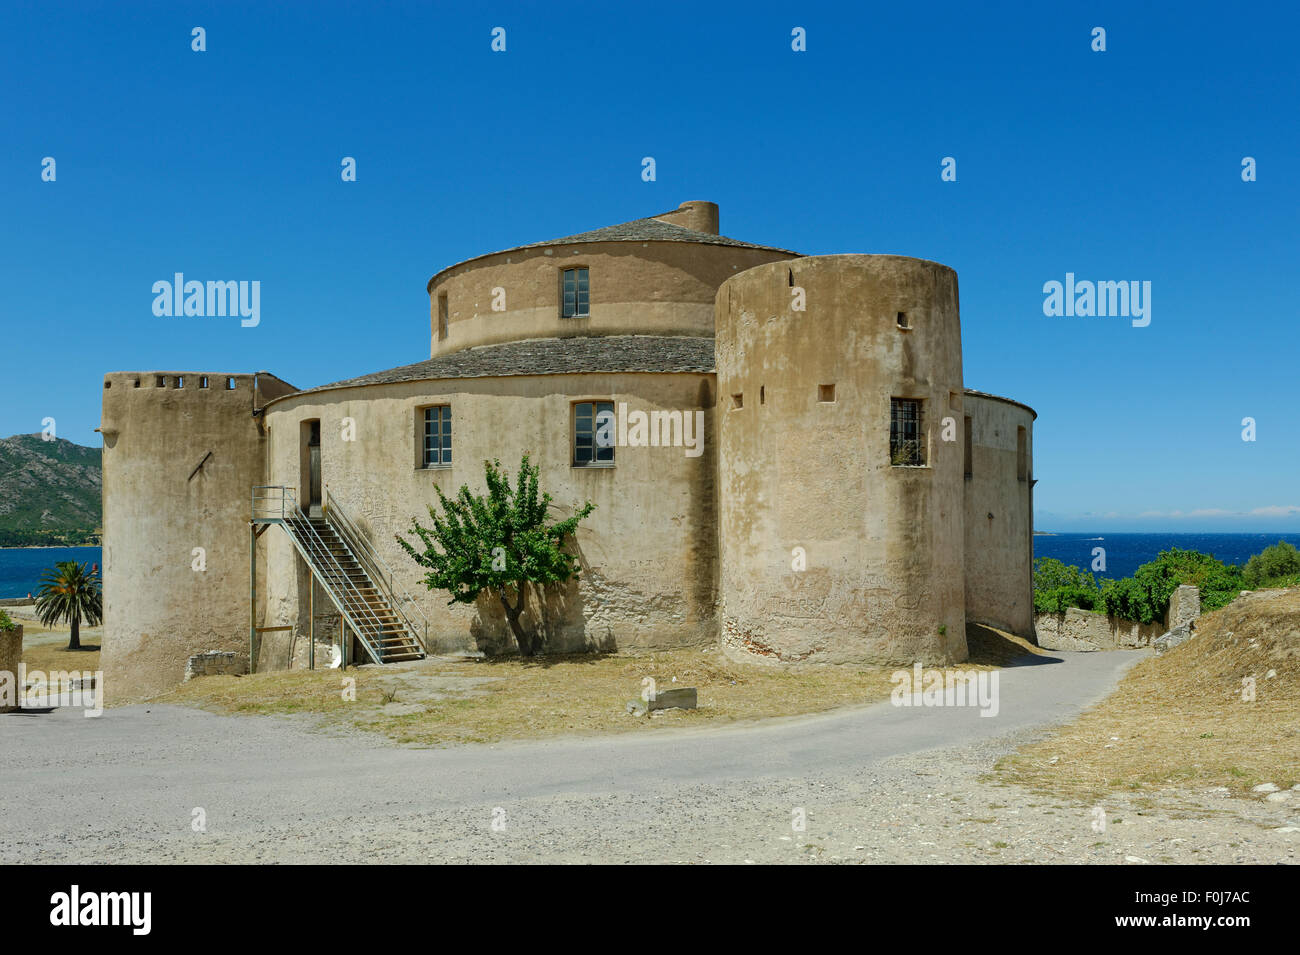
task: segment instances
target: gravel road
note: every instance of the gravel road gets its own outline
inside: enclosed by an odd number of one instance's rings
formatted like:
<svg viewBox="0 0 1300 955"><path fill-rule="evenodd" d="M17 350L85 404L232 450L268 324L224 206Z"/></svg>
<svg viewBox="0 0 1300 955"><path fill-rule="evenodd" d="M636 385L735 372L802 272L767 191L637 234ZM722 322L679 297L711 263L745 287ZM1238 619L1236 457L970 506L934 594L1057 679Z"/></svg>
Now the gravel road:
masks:
<svg viewBox="0 0 1300 955"><path fill-rule="evenodd" d="M1126 796L1105 802L1105 831L1096 831L1093 809L980 780L998 757L1104 696L1140 652L1065 653L1000 672L999 714L982 718L974 708L866 706L820 715L706 729L439 749L403 748L362 732L327 735L302 719L225 716L174 706L126 706L90 720L74 709L1 716L0 862L713 862L944 862L1295 862L1300 844L1300 809L1202 792L1161 793L1155 810L1139 810Z"/></svg>

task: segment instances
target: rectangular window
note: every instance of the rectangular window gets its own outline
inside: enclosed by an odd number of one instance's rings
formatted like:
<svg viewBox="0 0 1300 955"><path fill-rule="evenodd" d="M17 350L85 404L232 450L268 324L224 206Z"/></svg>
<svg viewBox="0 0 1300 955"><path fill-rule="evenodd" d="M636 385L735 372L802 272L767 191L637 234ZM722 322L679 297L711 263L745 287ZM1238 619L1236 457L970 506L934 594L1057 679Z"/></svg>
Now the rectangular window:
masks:
<svg viewBox="0 0 1300 955"><path fill-rule="evenodd" d="M965 438L964 455L964 476L970 479L973 475L973 425L971 416L965 416L964 423Z"/></svg>
<svg viewBox="0 0 1300 955"><path fill-rule="evenodd" d="M438 298L438 336L439 340L445 340L448 336L448 322L449 318L448 303L448 298L446 293L439 293Z"/></svg>
<svg viewBox="0 0 1300 955"><path fill-rule="evenodd" d="M1028 478L1028 461L1027 432L1024 427L1017 427L1017 476L1019 481L1026 481Z"/></svg>
<svg viewBox="0 0 1300 955"><path fill-rule="evenodd" d="M451 410L449 406L435 406L424 409L423 424L422 465L426 468L449 467L452 463L451 438Z"/></svg>
<svg viewBox="0 0 1300 955"><path fill-rule="evenodd" d="M573 453L573 463L574 467L607 466L614 464L614 450L615 434L614 405L612 401L592 401L574 403L573 432L574 436Z"/></svg>
<svg viewBox="0 0 1300 955"><path fill-rule="evenodd" d="M922 401L914 399L891 398L890 441L890 461L892 466L925 466L924 436L922 429Z"/></svg>
<svg viewBox="0 0 1300 955"><path fill-rule="evenodd" d="M584 317L589 315L589 280L587 268L563 269L562 300L562 317Z"/></svg>

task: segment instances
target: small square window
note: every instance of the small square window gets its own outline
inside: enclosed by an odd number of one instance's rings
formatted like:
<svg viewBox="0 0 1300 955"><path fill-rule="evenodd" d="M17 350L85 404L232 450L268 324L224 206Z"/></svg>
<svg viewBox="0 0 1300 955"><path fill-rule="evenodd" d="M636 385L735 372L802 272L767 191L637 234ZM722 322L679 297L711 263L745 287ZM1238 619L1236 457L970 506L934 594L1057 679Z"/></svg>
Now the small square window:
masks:
<svg viewBox="0 0 1300 955"><path fill-rule="evenodd" d="M226 390L235 390L236 386L236 379L233 377L226 377Z"/></svg>
<svg viewBox="0 0 1300 955"><path fill-rule="evenodd" d="M743 393L731 394L732 402L732 410L739 410L743 408Z"/></svg>
<svg viewBox="0 0 1300 955"><path fill-rule="evenodd" d="M896 318L897 326L901 329L907 329L911 328L908 317L906 312L899 311Z"/></svg>
<svg viewBox="0 0 1300 955"><path fill-rule="evenodd" d="M165 387L165 376L160 375L156 377L156 381L155 386L159 388Z"/></svg>
<svg viewBox="0 0 1300 955"><path fill-rule="evenodd" d="M835 401L835 384L823 384L818 386L818 401L825 403L831 403Z"/></svg>
<svg viewBox="0 0 1300 955"><path fill-rule="evenodd" d="M209 376L199 376L199 388L204 389L209 388Z"/></svg>
<svg viewBox="0 0 1300 955"><path fill-rule="evenodd" d="M104 386L106 390L111 388L111 381L105 379Z"/></svg>
<svg viewBox="0 0 1300 955"><path fill-rule="evenodd" d="M184 388L184 376L176 376L175 383L175 388Z"/></svg>

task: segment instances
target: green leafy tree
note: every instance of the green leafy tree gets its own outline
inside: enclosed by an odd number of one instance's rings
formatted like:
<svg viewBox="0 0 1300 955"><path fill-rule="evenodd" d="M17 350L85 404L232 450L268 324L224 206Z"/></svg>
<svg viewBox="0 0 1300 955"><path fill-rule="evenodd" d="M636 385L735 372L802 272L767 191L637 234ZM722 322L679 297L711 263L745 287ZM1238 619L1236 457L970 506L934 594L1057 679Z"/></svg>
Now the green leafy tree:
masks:
<svg viewBox="0 0 1300 955"><path fill-rule="evenodd" d="M1280 541L1248 559L1243 571L1243 580L1247 588L1254 589L1291 584L1300 573L1300 553L1294 545L1284 541Z"/></svg>
<svg viewBox="0 0 1300 955"><path fill-rule="evenodd" d="M90 627L102 623L103 610L101 585L98 574L76 561L60 561L54 568L44 572L35 601L35 609L42 623L49 626L66 621L70 626L70 641L67 650L81 650L79 631L83 619Z"/></svg>
<svg viewBox="0 0 1300 955"><path fill-rule="evenodd" d="M0 609L0 633L5 633L14 631L16 626L5 610Z"/></svg>
<svg viewBox="0 0 1300 955"><path fill-rule="evenodd" d="M1159 553L1154 560L1140 566L1132 577L1117 581L1107 581L1103 588L1103 599L1107 613L1144 623L1149 623L1162 619L1168 608L1170 598L1178 585L1189 584L1200 588L1202 610L1207 612L1221 608L1239 594L1243 583L1240 568L1227 565L1210 555L1187 549L1173 548Z"/></svg>
<svg viewBox="0 0 1300 955"><path fill-rule="evenodd" d="M485 590L498 598L522 655L534 656L541 641L523 628L521 623L530 584L543 587L579 576L578 557L562 549L565 542L596 506L588 501L567 519L548 524L551 495L539 492L537 468L523 455L516 484L512 489L508 474L501 469L499 461L484 461L487 495L474 494L465 484L452 499L435 486L440 506L428 509L434 525L427 529L412 518L411 531L419 540L423 551L398 535L397 541L413 560L429 570L423 580L430 590L445 590L452 596L448 603L474 603Z"/></svg>

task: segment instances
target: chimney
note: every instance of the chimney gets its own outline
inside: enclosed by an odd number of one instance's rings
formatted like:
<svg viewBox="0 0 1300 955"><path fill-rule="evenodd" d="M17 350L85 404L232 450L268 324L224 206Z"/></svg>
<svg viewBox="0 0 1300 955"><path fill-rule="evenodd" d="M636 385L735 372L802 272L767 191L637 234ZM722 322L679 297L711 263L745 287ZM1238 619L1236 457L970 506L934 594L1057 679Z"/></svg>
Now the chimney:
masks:
<svg viewBox="0 0 1300 955"><path fill-rule="evenodd" d="M677 210L655 217L655 219L696 231L714 235L719 235L719 209L716 203L700 200L682 202Z"/></svg>

